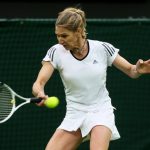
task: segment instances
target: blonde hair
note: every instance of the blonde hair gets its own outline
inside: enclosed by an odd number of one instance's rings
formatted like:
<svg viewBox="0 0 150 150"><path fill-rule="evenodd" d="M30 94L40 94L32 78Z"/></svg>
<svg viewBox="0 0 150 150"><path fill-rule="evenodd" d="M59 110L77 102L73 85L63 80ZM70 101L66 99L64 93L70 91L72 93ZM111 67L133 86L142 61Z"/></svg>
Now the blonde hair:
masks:
<svg viewBox="0 0 150 150"><path fill-rule="evenodd" d="M83 10L76 8L70 7L63 10L63 11L58 14L58 19L57 17L56 24L54 25L59 26L61 26L68 29L69 30L73 31L77 31L78 28L81 28L83 31L82 35L85 39L86 37L86 20L84 11L81 11Z"/></svg>

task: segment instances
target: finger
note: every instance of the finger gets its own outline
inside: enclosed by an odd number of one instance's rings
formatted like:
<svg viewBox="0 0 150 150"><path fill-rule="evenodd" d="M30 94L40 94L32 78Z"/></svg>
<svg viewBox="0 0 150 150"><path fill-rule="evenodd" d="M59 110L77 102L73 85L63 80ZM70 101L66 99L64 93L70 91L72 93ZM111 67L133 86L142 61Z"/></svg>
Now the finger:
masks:
<svg viewBox="0 0 150 150"><path fill-rule="evenodd" d="M139 59L139 63L142 64L145 62L141 59Z"/></svg>
<svg viewBox="0 0 150 150"><path fill-rule="evenodd" d="M145 61L146 63L150 64L150 58L149 60Z"/></svg>
<svg viewBox="0 0 150 150"><path fill-rule="evenodd" d="M46 100L42 100L41 102L35 104L38 106L43 106L44 105L44 101Z"/></svg>
<svg viewBox="0 0 150 150"><path fill-rule="evenodd" d="M46 99L44 100L48 99L49 96L47 95L46 94L44 99Z"/></svg>

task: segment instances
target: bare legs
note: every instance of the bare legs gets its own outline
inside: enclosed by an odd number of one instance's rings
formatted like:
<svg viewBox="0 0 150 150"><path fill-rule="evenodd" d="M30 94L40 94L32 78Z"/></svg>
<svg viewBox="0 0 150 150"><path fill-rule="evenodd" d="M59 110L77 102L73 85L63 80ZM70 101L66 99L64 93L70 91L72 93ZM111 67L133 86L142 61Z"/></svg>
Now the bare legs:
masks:
<svg viewBox="0 0 150 150"><path fill-rule="evenodd" d="M80 130L78 130L75 132L76 131L70 132L64 130L58 129L56 131L48 143L45 150L76 150L76 149L82 141L82 138Z"/></svg>
<svg viewBox="0 0 150 150"><path fill-rule="evenodd" d="M64 131L66 130L57 129L56 131L48 143L45 150L76 150L79 145L82 141L82 138L80 130L77 130L75 133L74 131L72 132ZM111 130L104 126L99 125L94 127L93 128L91 131L90 146L90 150L108 150L110 140L111 136Z"/></svg>

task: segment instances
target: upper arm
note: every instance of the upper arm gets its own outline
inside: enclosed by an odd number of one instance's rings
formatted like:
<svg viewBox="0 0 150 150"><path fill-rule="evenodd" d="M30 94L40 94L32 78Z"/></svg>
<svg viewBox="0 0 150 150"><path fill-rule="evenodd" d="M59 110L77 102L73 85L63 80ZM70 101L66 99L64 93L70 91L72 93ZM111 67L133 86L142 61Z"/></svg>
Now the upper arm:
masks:
<svg viewBox="0 0 150 150"><path fill-rule="evenodd" d="M113 65L120 70L129 76L131 76L131 69L133 65L130 63L124 58L118 54L113 62Z"/></svg>
<svg viewBox="0 0 150 150"><path fill-rule="evenodd" d="M45 85L45 84L49 79L53 73L54 72L54 68L50 62L44 62L42 63L43 65L38 75L36 82L39 82L41 84Z"/></svg>
<svg viewBox="0 0 150 150"><path fill-rule="evenodd" d="M117 55L119 51L119 49L114 47L113 45L109 43L104 42L102 43L103 49L104 51L102 52L105 52L106 56L105 54L107 61L107 66L111 66Z"/></svg>
<svg viewBox="0 0 150 150"><path fill-rule="evenodd" d="M51 62L43 62L43 66L42 66L41 70L40 70L36 80L33 85L32 90L33 95L38 96L44 95L44 87L47 81L48 81L52 74L54 70L53 66L49 63Z"/></svg>

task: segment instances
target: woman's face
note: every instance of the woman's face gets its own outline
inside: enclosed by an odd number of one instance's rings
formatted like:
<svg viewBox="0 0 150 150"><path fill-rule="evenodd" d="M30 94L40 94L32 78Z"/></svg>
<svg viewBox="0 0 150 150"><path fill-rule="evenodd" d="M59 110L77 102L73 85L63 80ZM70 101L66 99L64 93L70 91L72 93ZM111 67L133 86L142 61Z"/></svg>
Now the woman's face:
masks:
<svg viewBox="0 0 150 150"><path fill-rule="evenodd" d="M65 48L65 49L73 51L75 49L80 48L81 44L80 45L81 37L81 33L79 31L75 31L75 32L69 30L63 27L57 26L56 25L55 31L56 37L57 35L58 43L63 45Z"/></svg>

